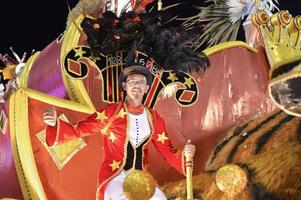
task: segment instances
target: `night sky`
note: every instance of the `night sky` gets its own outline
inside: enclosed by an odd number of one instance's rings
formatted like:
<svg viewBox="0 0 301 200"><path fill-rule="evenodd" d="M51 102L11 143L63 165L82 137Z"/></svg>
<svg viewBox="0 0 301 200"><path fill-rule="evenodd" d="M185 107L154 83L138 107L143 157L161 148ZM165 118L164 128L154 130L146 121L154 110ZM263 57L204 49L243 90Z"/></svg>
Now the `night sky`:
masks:
<svg viewBox="0 0 301 200"><path fill-rule="evenodd" d="M0 30L1 35L0 44L0 53L10 53L9 48L11 45L17 53L20 54L24 52L30 52L34 49L40 51L44 48L64 31L68 10L66 0L10 0L1 0L0 9L0 17L1 21ZM183 16L195 15L197 11L192 5L202 5L203 0L163 0L163 5L164 5L176 2L185 2L180 9L174 11ZM301 4L297 5L297 1L289 0L279 0L280 4L280 10L288 9L293 16L301 15ZM77 4L78 0L69 0L70 7L74 7Z"/></svg>

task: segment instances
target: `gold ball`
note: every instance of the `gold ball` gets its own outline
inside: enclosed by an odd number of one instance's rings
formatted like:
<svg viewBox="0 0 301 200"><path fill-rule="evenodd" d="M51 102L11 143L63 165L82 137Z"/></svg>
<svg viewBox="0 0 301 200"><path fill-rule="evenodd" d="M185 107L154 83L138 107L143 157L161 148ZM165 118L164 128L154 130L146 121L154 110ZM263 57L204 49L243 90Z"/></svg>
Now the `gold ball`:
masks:
<svg viewBox="0 0 301 200"><path fill-rule="evenodd" d="M238 194L242 192L245 188L247 184L248 179L246 174L243 169L242 169L238 166L234 164L227 164L219 169L216 174L216 183L219 189L224 192L230 194Z"/></svg>
<svg viewBox="0 0 301 200"><path fill-rule="evenodd" d="M151 174L145 171L141 170L134 170L126 176L126 177L123 184L123 188L125 196L130 200L149 200L153 195L155 191L155 181Z"/></svg>

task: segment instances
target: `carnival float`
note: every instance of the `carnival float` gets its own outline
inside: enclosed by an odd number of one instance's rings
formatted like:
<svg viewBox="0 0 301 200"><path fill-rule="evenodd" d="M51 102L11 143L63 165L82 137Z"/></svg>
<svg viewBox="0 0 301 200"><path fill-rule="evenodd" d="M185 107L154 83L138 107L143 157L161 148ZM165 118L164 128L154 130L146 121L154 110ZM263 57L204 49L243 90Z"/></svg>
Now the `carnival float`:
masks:
<svg viewBox="0 0 301 200"><path fill-rule="evenodd" d="M97 174L102 158L101 134L77 139L51 147L47 146L45 136L45 126L42 116L46 108L55 107L60 119L70 122L76 122L86 117L110 103L122 100L125 96L119 89L118 81L120 73L130 59L140 63L153 73L153 82L148 95L144 98L144 104L156 110L164 118L173 146L179 149L190 139L197 149L196 154L193 158L193 174L185 178L168 165L152 146L149 158L149 174L137 172L127 179L126 191L135 195L129 195L128 199L147 199L148 193L155 184L159 185L168 199L197 199L214 200L218 199L271 200L281 199L294 200L301 199L301 119L301 16L290 16L289 10L277 10L277 1L269 0L207 0L208 6L200 8L199 14L183 20L181 29L169 26L169 22L176 19L165 14L170 7L181 5L162 6L161 1L146 13L145 6L152 1L132 1L124 6L122 11L118 1L82 0L69 13L65 32L42 50L21 58L13 53L15 58L8 55L1 55L1 83L0 136L0 199L69 200L95 199ZM246 18L243 25L246 35L246 42L236 40L238 28L243 22L242 17ZM191 35L189 31L201 24L205 24L203 31L198 34ZM203 59L203 63L199 63L194 59L196 54ZM138 185L131 182L138 179L142 182Z"/></svg>

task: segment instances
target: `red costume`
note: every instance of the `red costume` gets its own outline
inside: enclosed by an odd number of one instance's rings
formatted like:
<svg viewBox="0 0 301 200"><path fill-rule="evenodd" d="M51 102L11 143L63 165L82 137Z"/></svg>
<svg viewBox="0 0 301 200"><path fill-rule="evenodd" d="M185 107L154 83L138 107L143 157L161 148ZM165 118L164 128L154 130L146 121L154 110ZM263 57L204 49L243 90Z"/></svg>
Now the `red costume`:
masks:
<svg viewBox="0 0 301 200"><path fill-rule="evenodd" d="M100 111L93 114L85 120L81 121L74 125L68 123L58 119L56 127L47 126L46 131L46 141L49 146L68 141L80 137L102 133L102 142L104 150L104 160L100 167L98 179L97 199L103 199L103 195L107 184L112 178L119 174L120 170L139 169L148 170L148 148L150 141L154 144L156 148L169 164L179 171L179 172L184 174L185 170L184 165L184 157L182 153L177 153L173 148L169 140L164 121L157 112L151 109L147 109L147 114L151 129L151 134L145 141L135 148L134 155L129 155L130 141L129 143L127 124L128 124L127 109L127 104L120 102L117 104L110 104ZM136 158L141 156L141 160ZM137 150L141 147L141 151ZM140 156L136 155L140 152Z"/></svg>

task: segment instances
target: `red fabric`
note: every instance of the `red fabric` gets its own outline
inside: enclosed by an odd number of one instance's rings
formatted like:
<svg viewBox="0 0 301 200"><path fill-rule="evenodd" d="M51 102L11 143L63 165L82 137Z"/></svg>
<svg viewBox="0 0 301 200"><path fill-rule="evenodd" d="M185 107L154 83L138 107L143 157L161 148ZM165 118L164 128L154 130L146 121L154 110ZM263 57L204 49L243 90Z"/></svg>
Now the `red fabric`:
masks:
<svg viewBox="0 0 301 200"><path fill-rule="evenodd" d="M40 132L45 129L45 124L43 121L43 114L45 109L53 106L39 100L33 99L29 97L28 102L28 111L30 136L33 155L34 153L35 163L43 189L48 199L60 200L67 199L77 200L90 199L95 199L95 192L97 189L97 183L96 179L99 169L99 165L103 160L102 156L101 135L99 134L83 138L84 142L87 144L72 157L62 169L59 169L55 163L50 153L46 148L37 135ZM76 122L89 116L90 115L60 107L56 107L56 109L59 117L62 112L70 122ZM20 156L28 157L28 154L21 154ZM27 178L31 181L30 177Z"/></svg>
<svg viewBox="0 0 301 200"><path fill-rule="evenodd" d="M98 178L99 194L99 199L103 199L104 189L109 180L118 174L125 164L125 153L127 142L126 132L127 128L127 119L126 114L123 118L118 115L114 115L116 116L112 122L106 133L102 138L102 142L104 151L104 160L100 167ZM60 119L58 125L57 123L58 128L50 127L46 127L46 138L49 145L51 140L57 138L56 142L60 143L80 137L101 133L103 128L110 120L117 107L125 110L124 106L118 106L118 104L111 104L106 106L104 110L98 112L104 112L107 118L102 121L99 120L96 113L74 125L65 122ZM162 142L158 141L159 135L164 132L165 136L168 138L168 134L163 119L153 110L151 110L153 121L154 129L151 135L151 140L157 149L167 162L181 173L183 173L182 168L183 164L181 155L176 154L169 140L167 139ZM148 149L149 145L148 143L143 152L143 169L148 170ZM120 162L120 168L113 171L110 165L113 161ZM114 133L116 139L114 142L109 138L110 132Z"/></svg>
<svg viewBox="0 0 301 200"><path fill-rule="evenodd" d="M128 111L133 114L137 115L142 114L144 110L144 106L141 105L139 106L128 105Z"/></svg>

